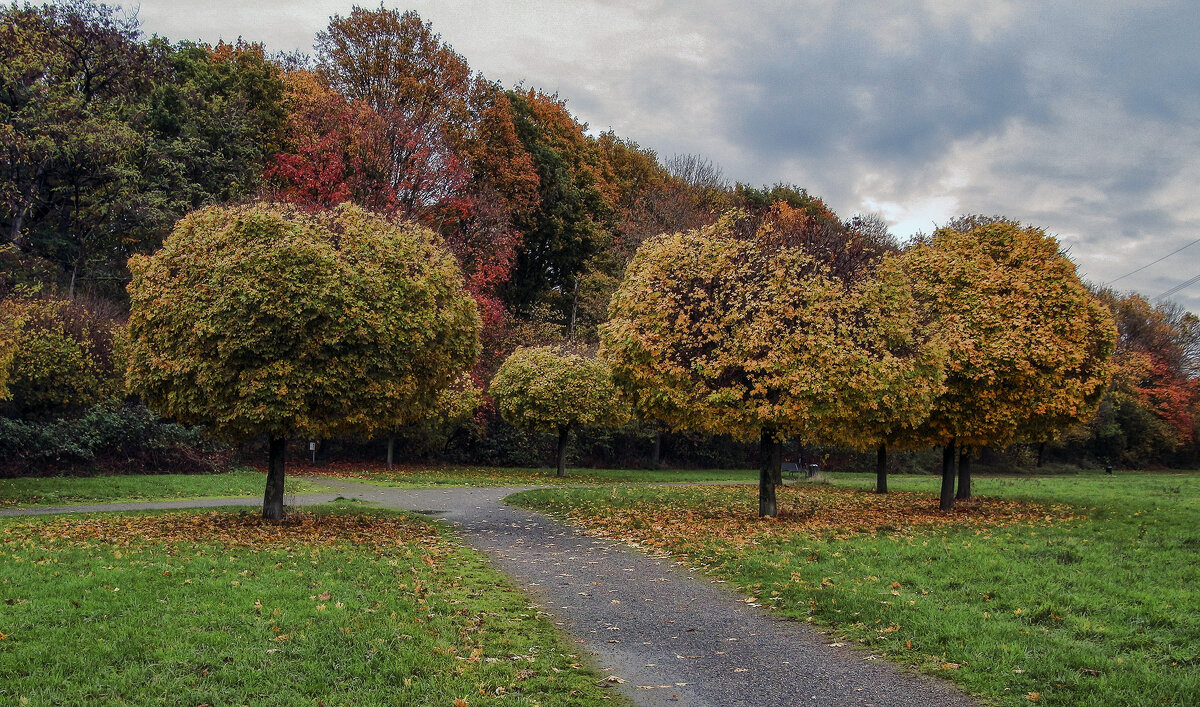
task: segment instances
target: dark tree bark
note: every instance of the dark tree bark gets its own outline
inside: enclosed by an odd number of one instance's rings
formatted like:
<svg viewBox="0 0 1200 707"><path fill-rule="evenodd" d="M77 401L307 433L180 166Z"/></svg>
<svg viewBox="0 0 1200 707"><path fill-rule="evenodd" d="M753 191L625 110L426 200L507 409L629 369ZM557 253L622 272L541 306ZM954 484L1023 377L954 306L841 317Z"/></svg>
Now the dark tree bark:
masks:
<svg viewBox="0 0 1200 707"><path fill-rule="evenodd" d="M759 508L760 517L777 517L778 513L775 479L781 475L782 451L782 446L776 438L773 430L764 428L761 432L760 443L760 461Z"/></svg>
<svg viewBox="0 0 1200 707"><path fill-rule="evenodd" d="M661 426L655 429L651 455L651 469L661 469L662 433Z"/></svg>
<svg viewBox="0 0 1200 707"><path fill-rule="evenodd" d="M393 469L395 435L389 435L387 440L386 463L386 467L389 471Z"/></svg>
<svg viewBox="0 0 1200 707"><path fill-rule="evenodd" d="M262 517L271 520L279 520L283 518L286 442L285 438L271 437L269 441L269 456L268 471Z"/></svg>
<svg viewBox="0 0 1200 707"><path fill-rule="evenodd" d="M968 499L972 497L971 492L971 451L969 446L962 446L958 462L958 485L955 497L958 499Z"/></svg>
<svg viewBox="0 0 1200 707"><path fill-rule="evenodd" d="M951 439L943 448L942 477L940 499L940 510L946 510L954 509L954 492L956 449L955 440Z"/></svg>
<svg viewBox="0 0 1200 707"><path fill-rule="evenodd" d="M1038 468L1042 468L1044 464L1045 458L1045 453L1047 446L1047 442L1043 441L1039 443L1036 467Z"/></svg>
<svg viewBox="0 0 1200 707"><path fill-rule="evenodd" d="M887 445L884 443L879 445L877 452L877 461L876 465L877 477L877 483L876 492L882 494L888 492L887 479Z"/></svg>
<svg viewBox="0 0 1200 707"><path fill-rule="evenodd" d="M559 432L556 457L557 463L556 476L561 477L566 477L567 447L572 426L571 424L559 426L558 431Z"/></svg>

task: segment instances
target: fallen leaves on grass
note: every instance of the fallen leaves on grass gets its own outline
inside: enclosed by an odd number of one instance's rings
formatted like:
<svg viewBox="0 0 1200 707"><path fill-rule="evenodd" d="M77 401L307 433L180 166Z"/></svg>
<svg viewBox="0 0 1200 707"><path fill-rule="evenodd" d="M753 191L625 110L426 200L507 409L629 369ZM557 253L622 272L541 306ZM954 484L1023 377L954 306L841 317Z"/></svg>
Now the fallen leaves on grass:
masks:
<svg viewBox="0 0 1200 707"><path fill-rule="evenodd" d="M778 489L780 512L778 518L758 518L756 487L723 486L704 486L668 490L626 498L616 496L613 503L591 503L576 507L552 499L547 510L565 512L571 520L584 524L595 534L656 547L670 547L681 541L719 540L737 547L776 537L829 534L841 538L864 533L906 534L913 530L946 527L994 528L1021 523L1051 523L1081 519L1067 507L1053 507L993 498L976 498L959 502L954 511L939 511L937 498L927 494L900 492L881 494L835 487L795 487Z"/></svg>
<svg viewBox="0 0 1200 707"><path fill-rule="evenodd" d="M198 513L174 513L149 515L62 517L47 521L41 520L19 521L6 525L0 533L0 541L6 544L22 542L86 544L99 543L121 547L139 547L155 543L211 543L234 547L272 548L287 547L298 544L353 545L375 551L418 542L429 547L437 546L440 538L434 526L421 520L395 515L293 513L283 522L267 521L254 514L213 511Z"/></svg>

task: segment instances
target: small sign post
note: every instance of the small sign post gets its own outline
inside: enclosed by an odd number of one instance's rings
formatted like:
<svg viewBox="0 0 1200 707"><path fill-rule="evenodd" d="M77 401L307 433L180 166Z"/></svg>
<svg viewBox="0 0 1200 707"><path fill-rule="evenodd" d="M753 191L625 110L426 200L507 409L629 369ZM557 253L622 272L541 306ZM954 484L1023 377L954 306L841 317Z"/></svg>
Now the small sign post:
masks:
<svg viewBox="0 0 1200 707"><path fill-rule="evenodd" d="M315 456L317 447L317 443L310 441L309 444L309 449L312 455L312 462L315 466Z"/></svg>

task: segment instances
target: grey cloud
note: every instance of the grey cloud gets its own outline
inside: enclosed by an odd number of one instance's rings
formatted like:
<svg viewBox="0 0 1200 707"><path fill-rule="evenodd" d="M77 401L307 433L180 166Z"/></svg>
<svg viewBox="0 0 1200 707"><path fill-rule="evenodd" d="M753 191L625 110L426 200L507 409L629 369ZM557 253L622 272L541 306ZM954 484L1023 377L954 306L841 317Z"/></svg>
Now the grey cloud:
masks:
<svg viewBox="0 0 1200 707"><path fill-rule="evenodd" d="M1055 2L936 0L770 2L583 0L566 6L555 2L471 3L413 0L412 5L482 73L560 92L574 112L597 129L611 128L660 154L702 153L718 161L730 177L756 184L792 181L821 196L840 213L880 207L910 230L966 212L1001 213L1059 232L1088 278L1102 283L1200 236L1194 186L1200 179L1200 57L1194 33L1200 22L1200 5L1189 1ZM184 35L201 32L197 20L230 36L308 44L332 11L346 12L349 1L266 3L255 8L231 3L221 25L222 0L142 0L143 18L183 28ZM1196 274L1200 251L1187 251L1120 283L1153 296ZM1200 303L1199 286L1176 298L1195 310Z"/></svg>

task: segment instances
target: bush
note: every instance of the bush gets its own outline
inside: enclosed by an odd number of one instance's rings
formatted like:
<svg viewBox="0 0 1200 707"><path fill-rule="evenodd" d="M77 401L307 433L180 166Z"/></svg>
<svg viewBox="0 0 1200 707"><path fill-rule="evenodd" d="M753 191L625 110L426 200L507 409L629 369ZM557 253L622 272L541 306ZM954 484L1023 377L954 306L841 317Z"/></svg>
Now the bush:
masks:
<svg viewBox="0 0 1200 707"><path fill-rule="evenodd" d="M119 392L121 388L119 368L114 351L114 339L122 325L112 305L100 301L62 300L50 297L20 297L0 302L0 316L4 321L0 336L16 345L0 364L6 363L6 394L2 412L13 417L47 419L58 416L79 414L89 406Z"/></svg>
<svg viewBox="0 0 1200 707"><path fill-rule="evenodd" d="M32 476L64 473L207 473L223 470L232 458L228 448L209 441L199 427L188 427L165 421L142 405L123 405L113 400L90 407L79 418L61 418L47 421L0 418L0 476Z"/></svg>

